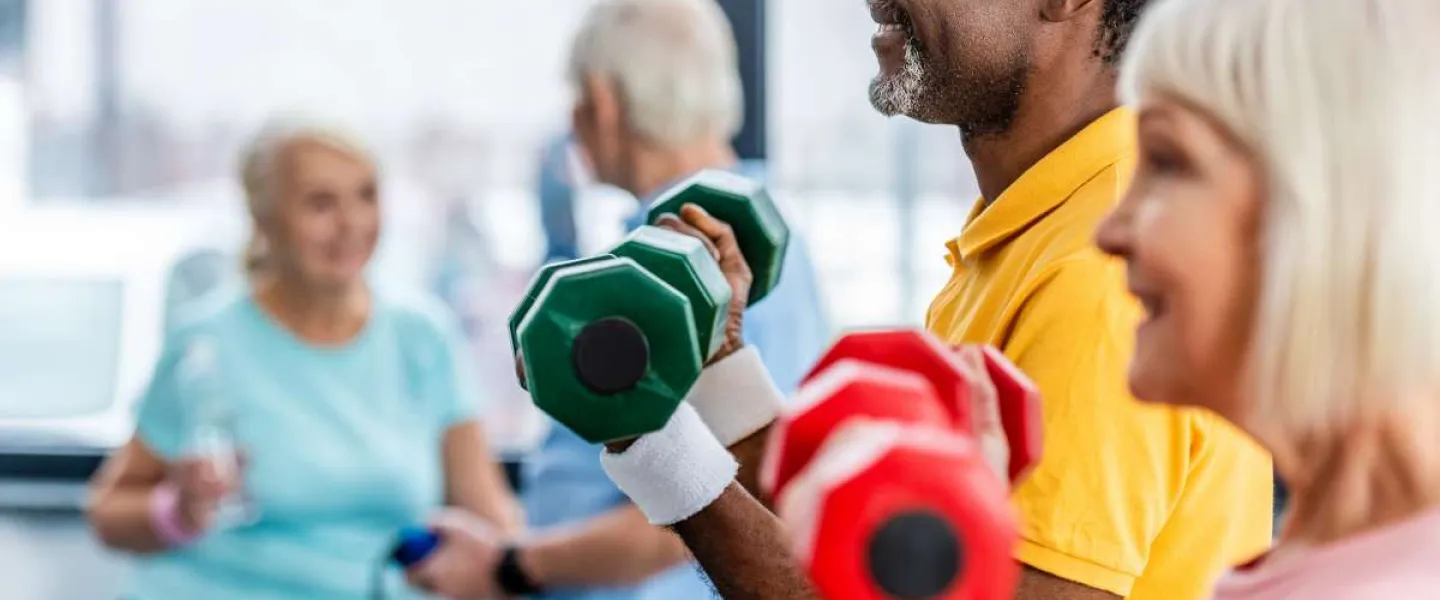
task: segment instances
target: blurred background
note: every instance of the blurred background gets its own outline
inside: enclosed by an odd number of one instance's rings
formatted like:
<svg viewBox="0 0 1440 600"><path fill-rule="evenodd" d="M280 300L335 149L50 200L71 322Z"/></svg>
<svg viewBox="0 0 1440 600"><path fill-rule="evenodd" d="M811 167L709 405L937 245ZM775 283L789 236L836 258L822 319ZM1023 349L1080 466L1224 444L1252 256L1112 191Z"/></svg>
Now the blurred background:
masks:
<svg viewBox="0 0 1440 600"><path fill-rule="evenodd" d="M589 0L203 0L0 0L0 583L0 597L19 600L75 600L111 597L126 565L92 543L79 514L84 481L107 450L127 439L133 426L134 402L153 364L161 333L175 307L235 277L248 223L234 171L240 144L269 116L290 112L324 115L355 127L382 153L387 221L374 276L414 284L442 296L467 324L493 410L487 424L502 456L518 461L543 432L510 373L503 321L547 252L538 196L543 151L565 130L572 98L562 72L565 50ZM869 106L865 89L876 68L868 42L874 26L861 0L723 0L740 40L748 95L746 131L735 142L744 159L765 163L772 189L813 251L833 327L921 322L926 303L948 275L942 243L957 233L977 192L954 131L879 117ZM594 252L618 239L634 201L614 189L579 189L573 213L580 253Z"/></svg>

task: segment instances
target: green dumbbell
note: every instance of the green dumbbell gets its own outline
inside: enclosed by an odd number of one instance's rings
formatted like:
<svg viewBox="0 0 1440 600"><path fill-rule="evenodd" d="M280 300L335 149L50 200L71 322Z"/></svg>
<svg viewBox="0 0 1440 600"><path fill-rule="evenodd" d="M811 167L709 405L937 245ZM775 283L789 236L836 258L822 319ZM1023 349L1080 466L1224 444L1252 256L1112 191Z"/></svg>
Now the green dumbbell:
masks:
<svg viewBox="0 0 1440 600"><path fill-rule="evenodd" d="M542 267L532 279L523 298L509 317L508 323L510 338L512 345L512 353L518 353L519 349L518 336L518 329L522 319L533 305L538 295L556 271L567 267L586 264L612 257L603 254L595 256L551 263Z"/></svg>
<svg viewBox="0 0 1440 600"><path fill-rule="evenodd" d="M707 360L723 345L729 304L733 295L723 272L703 244L692 237L656 227L645 226L636 230L621 243L608 252L614 256L632 259L640 266L681 292L689 301L697 334L697 344L702 360Z"/></svg>
<svg viewBox="0 0 1440 600"><path fill-rule="evenodd" d="M684 204L693 203L730 225L754 277L746 303L753 305L770 293L779 282L790 235L789 229L765 188L755 181L726 171L705 170L673 186L656 198L648 213L648 222L654 225L663 214L677 213Z"/></svg>
<svg viewBox="0 0 1440 600"><path fill-rule="evenodd" d="M731 291L719 267L699 239L653 227L641 227L603 257L560 264L526 298L533 298L517 327L518 354L525 370L525 385L540 408L590 442L599 443L637 436L661 428L698 377L703 363L722 345Z"/></svg>

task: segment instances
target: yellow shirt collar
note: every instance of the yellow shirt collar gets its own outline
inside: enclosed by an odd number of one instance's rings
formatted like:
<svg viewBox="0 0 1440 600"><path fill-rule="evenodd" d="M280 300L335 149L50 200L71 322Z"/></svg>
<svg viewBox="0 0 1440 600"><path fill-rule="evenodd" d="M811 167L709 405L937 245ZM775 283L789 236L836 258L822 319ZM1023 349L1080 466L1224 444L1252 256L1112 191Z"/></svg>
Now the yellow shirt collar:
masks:
<svg viewBox="0 0 1440 600"><path fill-rule="evenodd" d="M983 199L977 201L960 236L947 243L951 263L980 253L1006 240L1063 203L1075 191L1101 171L1135 150L1135 119L1132 110L1122 107L1113 110L1090 124L1031 167L993 202L987 206Z"/></svg>

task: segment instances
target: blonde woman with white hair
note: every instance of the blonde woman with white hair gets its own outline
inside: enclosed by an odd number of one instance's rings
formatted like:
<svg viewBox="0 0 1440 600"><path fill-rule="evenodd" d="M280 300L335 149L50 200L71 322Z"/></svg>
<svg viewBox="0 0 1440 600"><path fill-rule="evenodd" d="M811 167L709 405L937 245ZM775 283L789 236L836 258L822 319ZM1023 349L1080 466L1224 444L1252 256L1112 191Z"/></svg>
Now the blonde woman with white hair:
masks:
<svg viewBox="0 0 1440 600"><path fill-rule="evenodd" d="M203 307L170 332L142 404L134 438L110 458L95 478L89 516L98 537L111 548L142 555L125 598L134 600L353 599L369 594L375 570L401 527L428 519L440 507L454 506L453 519L477 514L501 529L514 528L518 516L478 422L475 387L456 322L438 303L368 285L363 274L379 240L381 190L372 153L340 130L303 124L279 124L262 131L247 153L241 173L256 236L248 265L255 269L251 289ZM238 448L243 461L217 460L204 446L217 443Z"/></svg>
<svg viewBox="0 0 1440 600"><path fill-rule="evenodd" d="M1148 309L1128 378L1137 395L1151 401L1210 408L1247 431L1269 449L1292 494L1292 508L1277 546L1265 557L1232 571L1218 583L1217 599L1331 599L1440 598L1440 246L1440 71L1433 58L1440 31L1440 2L1425 0L1171 0L1152 8L1138 31L1124 69L1123 89L1138 107L1141 160L1130 193L1098 231L1099 245L1128 262L1130 287Z"/></svg>

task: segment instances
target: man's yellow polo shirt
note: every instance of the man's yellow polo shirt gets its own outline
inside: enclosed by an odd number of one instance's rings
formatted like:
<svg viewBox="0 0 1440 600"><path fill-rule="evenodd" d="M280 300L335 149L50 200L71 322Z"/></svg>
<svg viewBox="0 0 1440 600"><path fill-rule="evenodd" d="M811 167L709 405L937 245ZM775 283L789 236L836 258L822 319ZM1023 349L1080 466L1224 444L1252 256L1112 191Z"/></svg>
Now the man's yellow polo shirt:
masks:
<svg viewBox="0 0 1440 600"><path fill-rule="evenodd" d="M927 328L952 343L981 343L997 346L1039 385L1043 398L1044 449L1041 463L1013 494L1024 538L1017 551L1019 561L1056 576L1128 597L1145 600L1181 600L1210 597L1211 584L1224 568L1251 558L1269 546L1272 526L1272 464L1267 454L1245 436L1209 412L1141 404L1129 395L1126 375L1141 309L1125 289L1124 263L1101 254L1091 241L1097 224L1122 196L1135 161L1134 114L1119 108L1096 121L1038 162L991 204L978 203L961 235L947 245L954 274L928 310Z"/></svg>

